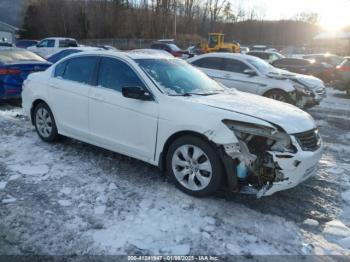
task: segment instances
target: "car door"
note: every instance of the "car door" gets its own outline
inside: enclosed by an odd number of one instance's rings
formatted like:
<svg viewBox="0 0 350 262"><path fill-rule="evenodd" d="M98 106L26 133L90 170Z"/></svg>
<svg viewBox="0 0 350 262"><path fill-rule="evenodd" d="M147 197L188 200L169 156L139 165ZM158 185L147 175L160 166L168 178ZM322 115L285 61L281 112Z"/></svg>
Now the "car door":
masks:
<svg viewBox="0 0 350 262"><path fill-rule="evenodd" d="M55 67L54 76L49 82L49 93L51 104L59 129L63 133L78 138L89 139L88 110L89 94L97 60L97 57L93 56L81 56L66 60L60 63Z"/></svg>
<svg viewBox="0 0 350 262"><path fill-rule="evenodd" d="M156 143L158 111L158 104L154 101L143 101L124 97L122 93L122 87L137 87L147 88L137 73L131 67L128 63L119 59L110 57L103 57L100 62L96 86L91 88L89 103L89 123L91 135L97 143L115 151L147 161L154 160L154 156Z"/></svg>
<svg viewBox="0 0 350 262"><path fill-rule="evenodd" d="M46 57L51 51L54 47L55 45L55 40L51 39L45 39L47 40L42 40L36 47L34 52L43 57Z"/></svg>
<svg viewBox="0 0 350 262"><path fill-rule="evenodd" d="M197 67L198 67L210 77L222 83L223 83L224 78L224 74L221 69L222 67L222 58L218 57L204 57L206 58L201 58L191 62L191 64Z"/></svg>
<svg viewBox="0 0 350 262"><path fill-rule="evenodd" d="M249 75L245 73L244 74L245 70L251 70L256 71L243 62L236 59L228 58L222 58L222 64L223 80L221 81L224 85L228 87L232 87L244 92L257 93L258 89L261 84L258 79L258 76Z"/></svg>

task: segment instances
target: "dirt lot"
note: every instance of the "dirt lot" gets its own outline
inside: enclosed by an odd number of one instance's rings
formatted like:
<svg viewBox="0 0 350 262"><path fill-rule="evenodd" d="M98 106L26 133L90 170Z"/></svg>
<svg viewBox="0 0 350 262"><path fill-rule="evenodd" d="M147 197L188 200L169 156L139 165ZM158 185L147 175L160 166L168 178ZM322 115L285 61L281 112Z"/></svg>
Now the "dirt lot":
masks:
<svg viewBox="0 0 350 262"><path fill-rule="evenodd" d="M41 141L20 108L6 103L0 106L0 254L57 254L61 255L100 254L308 254L350 254L350 139L350 99L346 99L344 94L329 89L327 99L319 106L309 111L318 123L325 144L325 148L317 175L296 188L257 200L253 196L237 195L229 199L219 194L213 198L197 199L183 194L167 181L156 168L142 162L67 138L56 144L48 144Z"/></svg>

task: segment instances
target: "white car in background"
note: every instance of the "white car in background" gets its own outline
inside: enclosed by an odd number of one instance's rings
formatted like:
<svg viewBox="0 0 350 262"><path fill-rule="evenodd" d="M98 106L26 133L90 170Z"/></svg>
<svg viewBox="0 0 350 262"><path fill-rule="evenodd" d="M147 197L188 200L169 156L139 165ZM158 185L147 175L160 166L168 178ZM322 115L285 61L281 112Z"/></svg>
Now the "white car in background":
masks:
<svg viewBox="0 0 350 262"><path fill-rule="evenodd" d="M37 45L28 47L27 49L32 52L36 53L42 57L46 58L55 53L56 53L61 50L70 47L78 47L78 42L74 39L70 38L56 37L49 37L51 38L46 38L40 41Z"/></svg>
<svg viewBox="0 0 350 262"><path fill-rule="evenodd" d="M241 54L225 53L210 53L191 58L186 61L199 68L209 76L223 84L224 86L237 89L241 91L255 94L263 96L284 102L294 103L296 96L296 91L293 85L293 83L287 80L276 79L266 75L272 66L260 59L255 57Z"/></svg>
<svg viewBox="0 0 350 262"><path fill-rule="evenodd" d="M158 49L133 49L127 52L134 53L145 54L159 56L171 58L175 57L166 51Z"/></svg>
<svg viewBox="0 0 350 262"><path fill-rule="evenodd" d="M186 61L204 71L207 75L229 88L234 88L244 92L248 92L284 102L294 104L301 108L310 107L318 104L325 97L325 89L324 84L321 80L309 76L299 75L275 68L266 62L259 58L252 56L240 54L224 53L212 53L194 57Z"/></svg>
<svg viewBox="0 0 350 262"><path fill-rule="evenodd" d="M222 185L229 191L254 193L258 196L270 195L278 191L294 187L314 174L322 152L322 144L315 122L309 114L291 105L238 91L230 92L199 70L180 59L132 53L96 51L78 53L62 59L44 72L31 74L24 83L22 95L23 107L29 116L40 138L45 141L52 142L62 135L70 137L145 161L164 170L182 191L195 196L205 196L215 193Z"/></svg>
<svg viewBox="0 0 350 262"><path fill-rule="evenodd" d="M257 57L269 63L273 63L275 61L280 59L285 58L283 55L277 52L271 51L250 51L245 54Z"/></svg>

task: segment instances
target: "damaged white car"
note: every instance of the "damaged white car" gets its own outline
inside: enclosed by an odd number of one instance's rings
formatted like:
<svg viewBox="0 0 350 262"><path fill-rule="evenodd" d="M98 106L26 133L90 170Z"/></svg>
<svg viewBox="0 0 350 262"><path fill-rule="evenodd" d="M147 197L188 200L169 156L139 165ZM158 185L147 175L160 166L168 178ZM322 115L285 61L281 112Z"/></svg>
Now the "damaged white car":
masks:
<svg viewBox="0 0 350 262"><path fill-rule="evenodd" d="M258 196L270 195L278 191L294 187L315 173L322 151L322 143L315 123L309 114L291 105L254 95L236 91L228 92L219 84L194 67L176 58L156 57L145 54L97 51L75 54L65 58L52 66L45 72L31 74L24 83L22 96L24 109L28 114L40 137L45 141L50 142L55 141L61 134L145 161L164 170L181 190L194 196L206 196L212 194L221 187L234 192L252 193Z"/></svg>

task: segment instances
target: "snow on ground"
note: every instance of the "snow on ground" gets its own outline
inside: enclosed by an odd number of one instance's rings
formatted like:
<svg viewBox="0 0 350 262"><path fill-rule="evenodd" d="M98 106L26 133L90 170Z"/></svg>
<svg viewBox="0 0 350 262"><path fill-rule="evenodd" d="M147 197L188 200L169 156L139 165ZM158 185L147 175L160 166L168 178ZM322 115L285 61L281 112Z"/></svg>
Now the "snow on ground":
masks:
<svg viewBox="0 0 350 262"><path fill-rule="evenodd" d="M345 121L350 117L350 100L343 98L341 93L329 89L329 97L319 106L309 111L316 119L325 142L325 151L319 166L318 174L296 188L257 200L253 196L236 195L228 199L220 193L215 197L199 199L181 193L154 167L139 161L67 138L55 144L48 144L41 141L27 119L21 115L21 109L9 106L0 107L0 254L176 254L290 254L350 254L350 140L350 123Z"/></svg>

